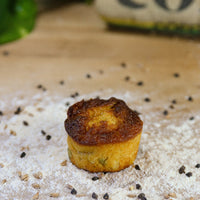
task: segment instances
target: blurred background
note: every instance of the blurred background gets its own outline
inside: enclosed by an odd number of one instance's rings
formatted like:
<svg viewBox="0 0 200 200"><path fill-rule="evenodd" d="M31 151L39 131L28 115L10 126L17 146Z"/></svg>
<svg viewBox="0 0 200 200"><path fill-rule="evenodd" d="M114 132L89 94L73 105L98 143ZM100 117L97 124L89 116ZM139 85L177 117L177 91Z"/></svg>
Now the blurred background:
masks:
<svg viewBox="0 0 200 200"><path fill-rule="evenodd" d="M139 0L135 1L131 0L108 0L110 1L102 0L50 0L0 0L0 43L2 44L23 37L33 30L39 16L45 12L72 4L87 4L93 7L93 8L105 22L109 28L121 30L125 30L149 32L153 32L165 34L176 34L184 36L198 36L200 33L199 23L200 19L199 14L199 0L149 0L151 1Z"/></svg>
<svg viewBox="0 0 200 200"><path fill-rule="evenodd" d="M82 1L59 0L5 0L0 0L0 44L1 44L14 40L18 39L28 34L33 29L39 15L43 12L48 11L52 9L55 9L66 4L80 2ZM91 1L84 1L84 0L82 2L88 3Z"/></svg>
<svg viewBox="0 0 200 200"><path fill-rule="evenodd" d="M183 95L183 91L188 90L186 83L190 83L194 89L194 93L199 92L199 77L197 73L200 69L199 64L200 46L199 42L200 28L199 0L96 0L92 1L86 0L0 0L0 86L0 94L11 93L20 90L27 94L31 91L35 91L36 85L45 85L45 91L54 94L70 95L78 91L83 94L108 88L124 91L135 91L140 89L147 97L150 93L155 94L155 87L158 95L163 94L163 98L170 94ZM67 84L65 90L56 84L63 80ZM137 88L137 82L153 83ZM171 80L174 74L178 74L180 78ZM177 88L173 85L179 80Z"/></svg>

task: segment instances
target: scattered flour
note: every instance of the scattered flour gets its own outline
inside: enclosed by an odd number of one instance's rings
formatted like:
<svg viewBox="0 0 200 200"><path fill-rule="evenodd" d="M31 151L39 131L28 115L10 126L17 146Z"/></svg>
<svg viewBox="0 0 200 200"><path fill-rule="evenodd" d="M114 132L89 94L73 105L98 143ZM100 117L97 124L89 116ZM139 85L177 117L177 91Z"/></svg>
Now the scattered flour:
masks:
<svg viewBox="0 0 200 200"><path fill-rule="evenodd" d="M200 169L195 168L195 164L200 163L200 113L196 113L195 119L192 121L185 117L188 114L176 113L169 116L164 116L154 108L158 105L142 102L138 102L134 95L130 92L114 94L110 91L106 92L96 93L75 98L51 98L46 95L35 95L30 103L27 99L13 99L12 105L8 108L5 102L0 102L0 110L4 110L4 115L0 117L0 163L3 163L4 167L0 168L0 200L21 199L31 199L39 191L39 199L52 199L50 193L60 193L57 199L64 200L73 200L77 199L84 200L92 199L92 193L94 192L98 195L98 199L103 199L103 195L107 192L112 200L122 200L137 199L138 194L145 193L147 200L159 200L164 199L164 195L171 193L175 193L177 198L170 199L188 200L192 197L196 200L200 200ZM132 166L119 172L103 174L95 174L76 168L69 160L67 152L67 135L64 129L64 124L67 109L66 102L72 104L84 98L87 99L98 95L104 98L112 96L125 100L132 109L141 112L141 117L144 123L144 127L139 150L135 164L139 165L142 170L137 170ZM188 177L184 174L179 174L178 169L183 165L186 167L185 172L192 172L192 176ZM28 180L24 181L20 179L18 172L23 174L28 174ZM68 185L69 184L77 190L77 195L72 195ZM40 171L43 175L42 179L37 179L32 175ZM13 114L17 106L21 106L22 112L18 115ZM32 187L33 182L40 185L40 189L36 189ZM134 189L137 183L141 184L142 190ZM103 176L99 180L95 181L91 179L95 176ZM60 166L64 160L68 160L66 166ZM22 152L26 152L26 156L22 159L20 156ZM23 121L27 121L29 125L24 127ZM51 134L51 139L47 141L46 136ZM12 131L16 132L16 136L9 133ZM46 131L46 135L42 134L41 130ZM133 185L133 190L128 189ZM6 115L6 109L10 111Z"/></svg>

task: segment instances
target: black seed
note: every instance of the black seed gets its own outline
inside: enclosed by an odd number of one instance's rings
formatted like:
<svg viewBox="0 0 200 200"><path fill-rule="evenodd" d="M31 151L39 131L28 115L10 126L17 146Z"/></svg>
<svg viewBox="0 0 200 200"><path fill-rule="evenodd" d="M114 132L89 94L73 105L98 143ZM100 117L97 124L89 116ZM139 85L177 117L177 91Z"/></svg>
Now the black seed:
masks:
<svg viewBox="0 0 200 200"><path fill-rule="evenodd" d="M0 112L0 116L3 116L3 112L1 110Z"/></svg>
<svg viewBox="0 0 200 200"><path fill-rule="evenodd" d="M188 98L188 101L193 101L193 99L190 95Z"/></svg>
<svg viewBox="0 0 200 200"><path fill-rule="evenodd" d="M143 84L142 80L141 82L140 80L137 84L138 86L142 86Z"/></svg>
<svg viewBox="0 0 200 200"><path fill-rule="evenodd" d="M98 195L94 192L92 194L92 198L94 199L98 199Z"/></svg>
<svg viewBox="0 0 200 200"><path fill-rule="evenodd" d="M47 135L46 138L46 140L50 140L51 139L51 135Z"/></svg>
<svg viewBox="0 0 200 200"><path fill-rule="evenodd" d="M143 100L146 102L150 102L151 101L150 98L147 97Z"/></svg>
<svg viewBox="0 0 200 200"><path fill-rule="evenodd" d="M199 163L195 165L196 168L200 168L200 164Z"/></svg>
<svg viewBox="0 0 200 200"><path fill-rule="evenodd" d="M145 200L146 200L145 194L144 193L140 193L138 196L138 199Z"/></svg>
<svg viewBox="0 0 200 200"><path fill-rule="evenodd" d="M166 115L164 116L168 115L168 111L166 110L164 110L163 113L163 115Z"/></svg>
<svg viewBox="0 0 200 200"><path fill-rule="evenodd" d="M27 121L23 121L23 123L25 126L29 126L28 122Z"/></svg>
<svg viewBox="0 0 200 200"><path fill-rule="evenodd" d="M175 104L178 102L174 99L173 101L172 99L172 103Z"/></svg>
<svg viewBox="0 0 200 200"><path fill-rule="evenodd" d="M44 91L48 90L47 89L43 87L42 90Z"/></svg>
<svg viewBox="0 0 200 200"><path fill-rule="evenodd" d="M68 106L71 104L68 102L66 102L65 105Z"/></svg>
<svg viewBox="0 0 200 200"><path fill-rule="evenodd" d="M64 85L64 81L62 79L59 83L60 85Z"/></svg>
<svg viewBox="0 0 200 200"><path fill-rule="evenodd" d="M4 49L3 54L5 56L7 56L11 53L9 51L5 50Z"/></svg>
<svg viewBox="0 0 200 200"><path fill-rule="evenodd" d="M194 120L194 117L193 116L188 119L190 120Z"/></svg>
<svg viewBox="0 0 200 200"><path fill-rule="evenodd" d="M41 130L42 135L46 135L46 132L43 130Z"/></svg>
<svg viewBox="0 0 200 200"><path fill-rule="evenodd" d="M103 70L99 70L99 73L102 74L105 72Z"/></svg>
<svg viewBox="0 0 200 200"><path fill-rule="evenodd" d="M77 92L76 91L75 96L79 96L79 93Z"/></svg>
<svg viewBox="0 0 200 200"><path fill-rule="evenodd" d="M174 106L172 105L170 105L169 108L174 109Z"/></svg>
<svg viewBox="0 0 200 200"><path fill-rule="evenodd" d="M103 197L103 199L107 199L105 200L109 199L109 197L108 193L105 193Z"/></svg>
<svg viewBox="0 0 200 200"><path fill-rule="evenodd" d="M124 79L125 81L129 81L130 79L129 75L128 77L127 75Z"/></svg>
<svg viewBox="0 0 200 200"><path fill-rule="evenodd" d="M135 168L136 170L140 170L139 164L138 166L136 163Z"/></svg>
<svg viewBox="0 0 200 200"><path fill-rule="evenodd" d="M74 98L80 95L79 94L78 92L75 93L70 95L70 97Z"/></svg>
<svg viewBox="0 0 200 200"><path fill-rule="evenodd" d="M186 173L186 175L187 177L191 177L192 176L192 172L190 172Z"/></svg>
<svg viewBox="0 0 200 200"><path fill-rule="evenodd" d="M121 65L121 67L126 68L126 66L127 66L125 62L122 62Z"/></svg>
<svg viewBox="0 0 200 200"><path fill-rule="evenodd" d="M20 156L22 158L26 156L26 153L24 152L22 152Z"/></svg>
<svg viewBox="0 0 200 200"><path fill-rule="evenodd" d="M136 184L136 189L141 190L142 188L140 184Z"/></svg>
<svg viewBox="0 0 200 200"><path fill-rule="evenodd" d="M21 107L18 107L16 111L13 113L17 115L21 113L22 109L21 111Z"/></svg>
<svg viewBox="0 0 200 200"><path fill-rule="evenodd" d="M174 73L174 77L178 78L179 76L180 78L180 74L178 73Z"/></svg>
<svg viewBox="0 0 200 200"><path fill-rule="evenodd" d="M73 195L76 195L77 193L77 191L73 188L71 191L72 196Z"/></svg>
<svg viewBox="0 0 200 200"><path fill-rule="evenodd" d="M44 87L40 84L38 85L37 86L38 89L40 89Z"/></svg>
<svg viewBox="0 0 200 200"><path fill-rule="evenodd" d="M90 74L86 74L86 78L90 79L91 77L91 75Z"/></svg>
<svg viewBox="0 0 200 200"><path fill-rule="evenodd" d="M93 182L94 181L99 180L99 177L97 176L93 176L95 177L92 177Z"/></svg>
<svg viewBox="0 0 200 200"><path fill-rule="evenodd" d="M144 197L146 195L144 193L140 193L138 196L138 198Z"/></svg>
<svg viewBox="0 0 200 200"><path fill-rule="evenodd" d="M185 173L185 166L184 165L179 168L179 173L181 174Z"/></svg>

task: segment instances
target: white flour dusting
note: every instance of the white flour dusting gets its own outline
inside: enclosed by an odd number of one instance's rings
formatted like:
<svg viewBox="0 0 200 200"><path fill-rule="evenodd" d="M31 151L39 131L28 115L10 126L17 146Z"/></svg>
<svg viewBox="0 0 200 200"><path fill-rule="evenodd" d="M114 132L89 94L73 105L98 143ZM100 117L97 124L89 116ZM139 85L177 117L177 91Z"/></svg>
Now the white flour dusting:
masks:
<svg viewBox="0 0 200 200"><path fill-rule="evenodd" d="M0 199L4 200L13 199L32 199L37 192L39 192L39 199L55 199L49 196L55 193L59 193L58 199L74 200L76 199L85 200L92 199L92 193L94 192L98 195L98 199L103 199L103 195L107 192L111 200L123 200L138 199L137 197L140 193L144 193L147 200L159 200L171 193L169 199L188 200L193 197L194 200L200 200L200 168L195 168L195 164L200 163L200 114L196 111L194 120L188 120L187 113L179 112L175 109L172 114L165 116L160 113L163 104L158 106L153 103L138 102L133 93L114 94L110 91L106 95L96 93L75 98L51 98L46 95L38 95L33 98L31 103L26 100L14 99L11 107L7 108L5 102L0 102L0 110L4 110L4 115L0 117ZM124 100L133 110L137 110L142 113L141 117L144 123L144 127L139 150L135 163L139 165L141 170L137 170L132 166L119 172L103 174L96 173L94 174L77 168L70 163L67 152L67 135L64 129L64 123L67 107L65 103L69 101L70 105L83 98L97 97L95 96L107 97L114 96ZM186 173L191 171L193 176L189 177L184 174L179 174L178 170L184 164ZM22 111L18 116L13 114L17 107L21 105ZM33 173L41 172L43 176L41 179L34 178ZM72 195L68 184L76 189L78 195ZM32 188L34 183L39 184L40 189ZM135 188L136 184L140 184L142 188L141 191ZM93 176L99 176L100 180L92 181ZM22 159L20 156L23 151L27 154ZM61 166L61 162L67 160L66 166ZM27 179L21 180L25 174L29 175ZM28 126L23 125L23 121L28 122ZM46 139L47 134L51 136L50 140ZM45 131L46 135L41 134L41 130ZM6 115L6 109L10 111ZM22 175L20 179L19 175L20 171ZM173 198L174 193L176 197Z"/></svg>

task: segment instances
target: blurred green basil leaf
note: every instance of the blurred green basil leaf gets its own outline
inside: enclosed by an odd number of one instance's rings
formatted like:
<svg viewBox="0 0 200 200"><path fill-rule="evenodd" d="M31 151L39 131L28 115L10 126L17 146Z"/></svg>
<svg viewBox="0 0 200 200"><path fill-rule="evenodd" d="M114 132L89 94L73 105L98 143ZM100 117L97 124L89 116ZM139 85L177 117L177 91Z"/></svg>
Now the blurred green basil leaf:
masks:
<svg viewBox="0 0 200 200"><path fill-rule="evenodd" d="M0 0L0 44L6 43L17 39L23 37L29 33L33 28L35 23L37 9L36 8L36 4L34 0Z"/></svg>

